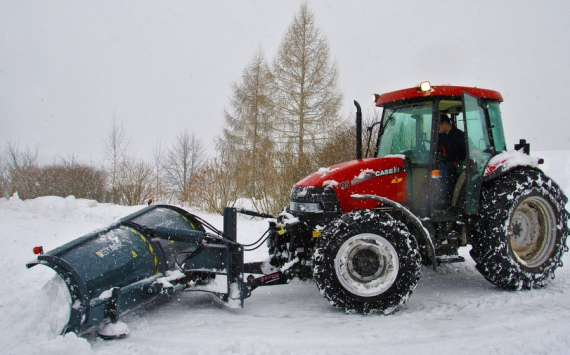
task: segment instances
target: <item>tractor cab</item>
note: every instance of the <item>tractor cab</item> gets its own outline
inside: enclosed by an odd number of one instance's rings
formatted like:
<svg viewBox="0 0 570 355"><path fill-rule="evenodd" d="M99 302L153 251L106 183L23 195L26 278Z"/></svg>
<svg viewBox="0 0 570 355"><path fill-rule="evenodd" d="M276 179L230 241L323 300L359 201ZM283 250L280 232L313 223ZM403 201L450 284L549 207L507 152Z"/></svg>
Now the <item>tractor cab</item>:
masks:
<svg viewBox="0 0 570 355"><path fill-rule="evenodd" d="M434 221L452 219L460 215L477 213L479 195L485 166L491 157L506 149L499 105L502 100L501 94L495 91L475 88L452 86L432 86L427 82L423 82L419 87L401 90L381 95L375 95L375 105L384 109L374 153L374 158L384 158L398 156L403 157L406 176L406 199L402 203L417 216L430 218ZM440 121L443 116L449 118L450 123L464 137L465 153L463 160L454 162L456 170L452 176L442 173L443 165L442 161L447 153L440 145L443 136L439 129ZM445 184L451 184L451 190L446 195ZM452 182L443 180L452 178Z"/></svg>

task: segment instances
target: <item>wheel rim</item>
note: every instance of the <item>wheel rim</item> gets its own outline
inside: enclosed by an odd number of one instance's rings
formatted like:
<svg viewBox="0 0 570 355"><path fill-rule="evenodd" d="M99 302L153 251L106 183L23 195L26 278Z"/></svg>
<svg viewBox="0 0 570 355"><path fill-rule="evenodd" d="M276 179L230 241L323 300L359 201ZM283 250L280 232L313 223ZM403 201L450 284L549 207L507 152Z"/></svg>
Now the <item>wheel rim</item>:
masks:
<svg viewBox="0 0 570 355"><path fill-rule="evenodd" d="M391 243L381 236L368 233L353 236L342 244L335 259L335 268L336 274L342 286L350 292L359 296L368 297L379 295L389 289L396 279L399 269L399 261L397 253Z"/></svg>
<svg viewBox="0 0 570 355"><path fill-rule="evenodd" d="M532 196L524 200L519 204L514 212L509 229L510 244L515 256L520 263L529 268L534 268L540 266L549 259L555 246L556 228L556 215L550 203L542 197L536 196Z"/></svg>

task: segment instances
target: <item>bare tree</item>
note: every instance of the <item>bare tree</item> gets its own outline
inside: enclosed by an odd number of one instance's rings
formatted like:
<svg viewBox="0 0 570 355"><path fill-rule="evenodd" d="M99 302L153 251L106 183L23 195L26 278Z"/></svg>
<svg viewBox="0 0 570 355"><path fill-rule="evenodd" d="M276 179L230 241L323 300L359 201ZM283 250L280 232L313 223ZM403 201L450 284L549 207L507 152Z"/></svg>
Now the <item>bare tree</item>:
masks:
<svg viewBox="0 0 570 355"><path fill-rule="evenodd" d="M189 134L187 130L177 135L173 147L166 152L164 168L165 180L172 192L177 195L178 201L182 203L189 203L195 190L193 184L193 180L206 160L205 153L202 140L196 137L195 134Z"/></svg>
<svg viewBox="0 0 570 355"><path fill-rule="evenodd" d="M163 190L162 176L163 172L164 154L162 148L162 143L160 140L155 147L153 153L154 175L153 179L154 183L154 187L153 187L155 199L157 201L161 200L165 200L166 198L165 194Z"/></svg>
<svg viewBox="0 0 570 355"><path fill-rule="evenodd" d="M364 133L362 139L363 157L368 157L374 154L375 148L375 144L377 144L377 140L379 132L380 126L376 124L381 120L382 111L377 109L372 104L372 107L366 111L363 121L363 131ZM364 127L367 129L364 131Z"/></svg>
<svg viewBox="0 0 570 355"><path fill-rule="evenodd" d="M8 167L5 160L4 156L0 153L0 198L3 197L8 197L8 192L7 192L9 173Z"/></svg>
<svg viewBox="0 0 570 355"><path fill-rule="evenodd" d="M292 154L296 163L294 180L303 176L315 169L313 155L319 145L324 143L330 136L334 132L342 99L338 86L338 71L335 63L331 63L329 46L326 38L317 27L313 14L306 3L301 5L300 10L286 32L279 49L277 56L273 62L273 73L275 80L277 98L275 102L280 115L276 127L279 137L278 141L287 147L288 154ZM285 157L287 162L290 157Z"/></svg>
<svg viewBox="0 0 570 355"><path fill-rule="evenodd" d="M110 164L107 170L110 177L112 202L116 204L119 203L119 197L117 191L117 186L118 172L120 165L125 157L130 142L130 138L127 138L125 130L123 128L122 123L119 127L115 116L113 116L113 120L107 134L107 139L105 142L105 149L104 154L105 158Z"/></svg>
<svg viewBox="0 0 570 355"><path fill-rule="evenodd" d="M32 167L38 165L38 146L36 145L35 149L31 150L28 146L24 151L20 150L20 143L18 142L8 141L6 148L8 163L11 169L19 169Z"/></svg>
<svg viewBox="0 0 570 355"><path fill-rule="evenodd" d="M209 212L223 214L224 207L231 207L235 206L238 195L235 176L235 172L231 171L231 166L225 164L219 159L215 158L204 165L196 179L196 183L199 187L196 194L197 200L197 206Z"/></svg>
<svg viewBox="0 0 570 355"><path fill-rule="evenodd" d="M40 174L38 163L38 147L31 149L27 146L25 150L21 150L19 142L8 141L6 148L5 169L6 178L5 183L4 194L10 195L17 191L22 199L34 198L38 196L38 181Z"/></svg>
<svg viewBox="0 0 570 355"><path fill-rule="evenodd" d="M342 162L355 159L355 144L356 146L355 124L347 121L344 124L338 127L336 132L332 136L332 138L320 146L315 153L315 157L317 162L320 167L327 167Z"/></svg>
<svg viewBox="0 0 570 355"><path fill-rule="evenodd" d="M153 166L133 156L126 157L122 160L117 173L117 193L122 204L131 206L143 204L151 198L153 191L153 173L154 171Z"/></svg>
<svg viewBox="0 0 570 355"><path fill-rule="evenodd" d="M332 135L332 139L323 144L317 151L316 156L319 166L324 167L343 162L355 159L356 135L355 117L351 116L345 120L337 127L337 131ZM378 133L379 125L373 125L381 120L381 111L373 109L364 112L362 141L363 153L363 157L371 156L374 152L374 147Z"/></svg>

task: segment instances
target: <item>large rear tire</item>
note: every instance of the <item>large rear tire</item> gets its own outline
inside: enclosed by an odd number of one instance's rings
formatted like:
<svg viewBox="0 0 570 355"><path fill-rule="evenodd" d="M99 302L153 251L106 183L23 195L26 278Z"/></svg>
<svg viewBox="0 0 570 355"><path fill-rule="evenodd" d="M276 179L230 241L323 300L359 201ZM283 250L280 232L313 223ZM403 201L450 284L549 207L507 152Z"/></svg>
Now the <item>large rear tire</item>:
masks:
<svg viewBox="0 0 570 355"><path fill-rule="evenodd" d="M486 184L482 187L480 214L477 218L471 237L472 249L471 254L478 270L488 281L504 289L530 289L544 286L549 278L553 278L555 270L562 265L561 256L567 251L566 240L570 232L568 226L569 213L565 208L567 199L556 183L539 171L526 169L527 170L514 170Z"/></svg>
<svg viewBox="0 0 570 355"><path fill-rule="evenodd" d="M387 214L368 210L351 212L334 221L326 227L318 241L313 258L314 271L313 275L318 288L331 304L348 312L361 312L366 314L376 312L390 313L407 301L415 288L419 279L421 266L421 258L416 241L403 224Z"/></svg>

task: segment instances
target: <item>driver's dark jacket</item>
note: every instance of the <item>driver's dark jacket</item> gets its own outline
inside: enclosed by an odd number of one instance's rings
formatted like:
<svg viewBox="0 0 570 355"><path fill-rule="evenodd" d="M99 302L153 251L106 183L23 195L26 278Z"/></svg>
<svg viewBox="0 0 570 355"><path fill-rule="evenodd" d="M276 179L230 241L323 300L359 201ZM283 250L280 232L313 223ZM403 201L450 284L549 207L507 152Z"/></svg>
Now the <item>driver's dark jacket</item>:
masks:
<svg viewBox="0 0 570 355"><path fill-rule="evenodd" d="M440 162L452 162L456 164L456 166L462 162L465 159L466 153L465 133L455 127L452 127L448 134L440 133L438 140L438 152L441 158Z"/></svg>

